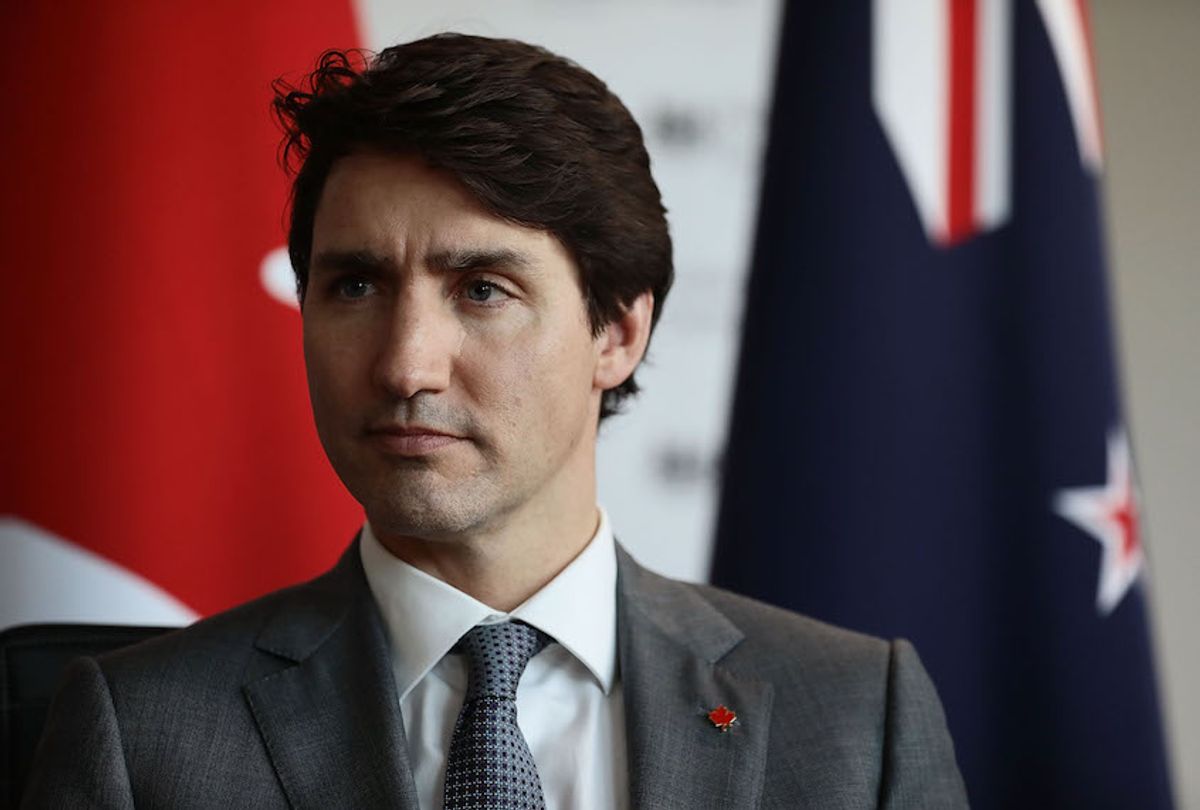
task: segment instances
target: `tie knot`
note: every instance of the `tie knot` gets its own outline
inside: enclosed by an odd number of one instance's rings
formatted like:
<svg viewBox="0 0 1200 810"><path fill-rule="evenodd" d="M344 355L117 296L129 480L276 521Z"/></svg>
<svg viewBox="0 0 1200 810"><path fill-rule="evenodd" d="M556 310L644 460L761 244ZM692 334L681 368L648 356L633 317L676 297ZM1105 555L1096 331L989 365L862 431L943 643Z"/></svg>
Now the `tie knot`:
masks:
<svg viewBox="0 0 1200 810"><path fill-rule="evenodd" d="M474 627L461 638L458 648L467 655L469 671L466 700L471 701L486 694L514 701L519 680L529 660L550 642L550 638L532 626L521 622L505 622Z"/></svg>

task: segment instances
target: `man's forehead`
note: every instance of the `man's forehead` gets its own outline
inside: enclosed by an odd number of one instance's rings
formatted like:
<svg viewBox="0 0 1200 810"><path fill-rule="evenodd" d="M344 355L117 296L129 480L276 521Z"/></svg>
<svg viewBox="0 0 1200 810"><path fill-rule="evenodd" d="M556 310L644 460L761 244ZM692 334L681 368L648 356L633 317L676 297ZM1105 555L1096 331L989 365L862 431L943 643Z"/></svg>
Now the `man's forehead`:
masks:
<svg viewBox="0 0 1200 810"><path fill-rule="evenodd" d="M351 225L368 225L397 216L416 221L436 222L443 229L469 230L490 229L506 224L504 220L495 216L451 173L432 168L418 157L406 154L389 155L373 152L356 152L336 160L324 182L316 211L317 226L324 221L344 227Z"/></svg>
<svg viewBox="0 0 1200 810"><path fill-rule="evenodd" d="M446 270L469 269L487 264L508 266L515 270L532 269L549 255L565 252L558 239L546 230L516 224L487 210L453 174L431 168L418 158L406 155L383 155L375 153L355 153L339 160L330 173L316 213L313 237L314 266L322 261L345 264L355 255L365 263L383 265L386 260L397 262L420 260Z"/></svg>

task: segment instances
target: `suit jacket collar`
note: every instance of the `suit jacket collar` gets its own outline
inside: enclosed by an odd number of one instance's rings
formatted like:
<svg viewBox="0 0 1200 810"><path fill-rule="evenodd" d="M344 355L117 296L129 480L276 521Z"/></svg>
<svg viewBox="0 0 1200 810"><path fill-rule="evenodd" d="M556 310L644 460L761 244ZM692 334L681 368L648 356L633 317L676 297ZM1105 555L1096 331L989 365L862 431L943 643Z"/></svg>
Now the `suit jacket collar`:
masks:
<svg viewBox="0 0 1200 810"><path fill-rule="evenodd" d="M283 595L278 610L267 620L254 645L271 657L251 677L243 689L285 794L294 808L383 807L418 808L390 661L390 654L378 611L367 587L356 540L330 572Z"/></svg>
<svg viewBox="0 0 1200 810"><path fill-rule="evenodd" d="M252 668L244 691L285 794L293 808L386 806L418 809L384 627L364 576L357 539L330 572L282 595L278 609L266 621L254 644L267 660ZM618 545L618 655L625 706L628 767L632 810L677 806L757 807L762 791L772 697L771 685L721 666L724 658L743 640L743 633L690 586L664 578L643 569ZM708 719L708 713L721 704L737 713L737 721L724 733Z"/></svg>
<svg viewBox="0 0 1200 810"><path fill-rule="evenodd" d="M655 575L640 566L618 546L618 636L621 677L624 690L631 807L637 810L674 806L757 807L762 793L773 691L769 684L722 667L722 660L743 640L743 633L690 586ZM728 731L721 731L707 715L719 705L735 711L737 719Z"/></svg>

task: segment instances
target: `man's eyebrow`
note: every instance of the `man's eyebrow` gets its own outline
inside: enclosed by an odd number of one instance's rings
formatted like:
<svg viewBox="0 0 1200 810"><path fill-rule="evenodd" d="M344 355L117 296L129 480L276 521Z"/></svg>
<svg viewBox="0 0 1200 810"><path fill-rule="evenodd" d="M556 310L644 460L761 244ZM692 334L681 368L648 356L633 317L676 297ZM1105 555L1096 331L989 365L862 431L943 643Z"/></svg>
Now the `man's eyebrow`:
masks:
<svg viewBox="0 0 1200 810"><path fill-rule="evenodd" d="M430 254L426 259L427 264L435 270L458 272L467 272L486 268L505 269L519 271L531 269L535 264L528 255L520 251L508 248L466 248L441 251Z"/></svg>
<svg viewBox="0 0 1200 810"><path fill-rule="evenodd" d="M433 270L445 272L467 272L488 268L527 271L533 268L535 263L526 253L510 248L466 248L438 251L426 257L426 262ZM367 250L326 250L314 256L310 264L312 268L319 268L326 271L386 274L394 272L398 267L392 257Z"/></svg>
<svg viewBox="0 0 1200 810"><path fill-rule="evenodd" d="M379 274L389 272L395 268L395 261L390 257L373 253L366 250L327 250L319 253L311 260L310 265L312 269L319 269L336 272L353 272Z"/></svg>

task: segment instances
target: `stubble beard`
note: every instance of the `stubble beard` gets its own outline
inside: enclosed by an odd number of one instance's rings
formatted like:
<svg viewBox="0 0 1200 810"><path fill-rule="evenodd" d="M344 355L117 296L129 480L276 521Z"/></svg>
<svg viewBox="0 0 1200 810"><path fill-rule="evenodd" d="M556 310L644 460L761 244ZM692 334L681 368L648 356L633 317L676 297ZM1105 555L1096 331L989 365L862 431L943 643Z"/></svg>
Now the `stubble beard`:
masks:
<svg viewBox="0 0 1200 810"><path fill-rule="evenodd" d="M446 541L485 529L505 507L502 503L506 494L495 477L496 461L491 444L483 437L476 421L467 413L434 398L418 394L413 398L395 403L378 422L421 423L461 436L465 447L448 448L451 458L384 458L359 446L351 446L343 457L351 474L343 477L343 482L364 508L374 530L382 536L409 537L433 541ZM469 448L474 458L463 459L460 455Z"/></svg>
<svg viewBox="0 0 1200 810"><path fill-rule="evenodd" d="M427 468L419 470L404 470L385 477L374 486L375 491L360 499L373 528L378 535L417 538L433 542L454 542L462 537L489 531L513 506L504 502L504 494L494 481L478 471L459 480L450 480Z"/></svg>

